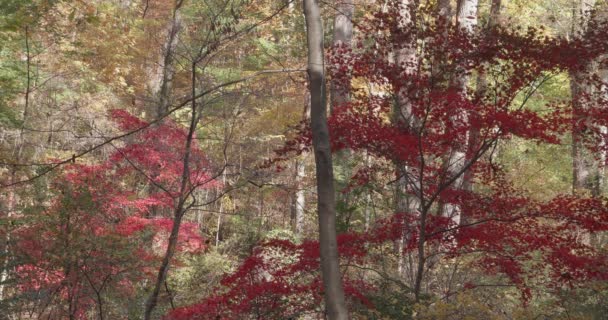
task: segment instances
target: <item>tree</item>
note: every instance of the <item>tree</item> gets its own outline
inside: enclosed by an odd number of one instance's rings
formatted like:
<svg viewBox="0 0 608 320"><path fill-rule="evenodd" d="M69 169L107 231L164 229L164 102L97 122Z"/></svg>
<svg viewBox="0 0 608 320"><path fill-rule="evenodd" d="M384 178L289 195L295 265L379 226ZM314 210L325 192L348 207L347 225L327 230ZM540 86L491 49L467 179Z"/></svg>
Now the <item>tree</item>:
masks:
<svg viewBox="0 0 608 320"><path fill-rule="evenodd" d="M325 302L329 319L348 319L348 312L345 304L339 265L336 235L336 205L330 138L326 116L326 91L323 42L323 31L320 13L317 1L311 0L304 0L304 12L307 30L309 91L311 99L311 124L313 151L315 156L317 187L317 203L319 230L319 245L321 260L321 272L323 280Z"/></svg>
<svg viewBox="0 0 608 320"><path fill-rule="evenodd" d="M318 19L302 19L293 1L35 1L5 1L0 22L0 189L0 239L9 241L0 246L1 318L200 319L302 318L334 316L332 305L344 306L342 317L370 319L469 318L601 317L608 294L605 232L608 228L603 166L608 148L605 74L608 38L603 1L597 4L579 28L579 10L568 10L571 0L508 3L440 0L431 2L398 0L381 3L311 4L320 19L337 26L323 31ZM576 157L593 177L573 193L573 161ZM303 218L303 207L320 211L321 241ZM318 150L320 168L318 181L304 165L303 155ZM307 35L314 35L314 60L307 80L304 71ZM314 126L302 116L302 106L309 106L307 95L315 106ZM343 299L327 290L328 280L342 287ZM319 148L319 127L326 138ZM325 273L329 260L334 275Z"/></svg>
<svg viewBox="0 0 608 320"><path fill-rule="evenodd" d="M587 61L585 65L580 69L571 71L569 75L572 100L573 116L575 124L572 131L573 180L573 193L588 193L593 196L598 196L600 193L600 182L601 178L599 158L589 153L583 143L586 135L587 127L592 125L588 119L588 112L584 109L590 109L589 105L595 102L597 94L594 89L593 81L590 76L593 74L593 70L598 61ZM585 32L593 11L595 1L581 1L580 6L576 8L577 13L576 18L572 20L573 26L573 30L576 29L581 33Z"/></svg>
<svg viewBox="0 0 608 320"><path fill-rule="evenodd" d="M343 108L336 110L329 119L332 152L347 148L357 151L364 151L387 163L399 162L407 167L408 182L404 193L417 199L417 211L408 208L379 223L368 232L338 235L339 250L349 305L354 312L357 299L348 293L379 290L382 279L404 285L410 300L424 303L430 293L447 300L460 291L476 290L497 284L516 287L523 302L531 300L535 291L555 292L561 288L584 286L587 281L604 281L608 276L605 255L591 246L575 241L580 229L595 233L606 229L606 198L577 196L562 193L547 199L536 199L533 194L505 179L506 173L490 155L498 140L520 139L540 144L558 144L570 128L571 120L567 106L559 101L551 101L543 105L543 113L537 113L526 104L550 75L579 69L585 59L597 59L607 50L605 36L600 36L607 25L598 24L593 34L576 39L550 38L533 29L521 32L498 25L489 26L483 33L473 34L457 26L438 23L433 18L434 11L413 7L416 24L402 28L402 3L393 2L383 11L379 11L362 23L360 45L347 54L330 53L331 71L338 78L352 68L352 77L403 95L402 100L408 101L407 119L415 119L416 126L390 120L392 97L352 86L353 100ZM285 265L274 266L258 251L223 283L229 292L172 313L177 318L193 317L265 314L265 301L271 301L280 316L292 315L294 310L315 308L292 300L301 290L320 289L320 283L300 275L301 270L313 270L318 257L302 259L301 255L312 243L300 246L284 242L260 245L261 252L276 245L286 252ZM368 261L387 256L387 245L402 238L407 231L408 235L398 258L412 253L415 263L411 282L396 280L384 271L381 263ZM430 278L439 267L436 259L449 262L458 258L467 270L481 270L485 275L464 274L459 282L445 291ZM431 77L438 73L449 79L468 74L485 74L492 77L485 90L469 95ZM362 169L351 183L353 187L369 184L391 175L390 165ZM390 58L394 52L411 48L411 42L394 40L413 39L425 50L417 52L417 68ZM457 172L446 168L442 160L458 145L467 147L466 160ZM459 224L449 217L433 214L441 202L466 211L467 222ZM298 153L310 143L314 128L306 126L298 137L281 151ZM453 186L468 172L478 186L473 190ZM351 292L350 277L365 274L360 270L366 270L378 277L367 275ZM249 291L258 292L268 287L269 295L243 293ZM478 132L478 138L470 143L468 132ZM441 73L431 69L441 60ZM469 91L470 81L461 83ZM285 301L277 301L277 296L286 297ZM375 310L373 305L366 305L367 310Z"/></svg>
<svg viewBox="0 0 608 320"><path fill-rule="evenodd" d="M54 314L72 319L84 319L92 309L102 319L108 315L104 307L106 292L111 291L126 299L131 299L137 282L149 278L161 252L170 242L163 240L163 235L178 226L182 232L173 244L174 250L195 253L205 249L205 242L191 223L178 224L166 217L150 217L149 213L156 207L172 209L179 205L178 197L183 163L180 156L185 148L183 138L187 133L175 123L165 123L154 127L122 110L115 110L112 115L122 130L140 129L136 141L116 149L113 155L104 163L93 165L72 164L56 179L54 187L58 192L50 201L52 206L40 208L39 216L30 217L29 223L17 229L19 255L24 262L16 268L22 294L30 292L48 292L48 298L41 297L40 307L33 302L40 316ZM216 183L208 173L210 168L203 154L196 146L191 146L189 181L203 188L213 187ZM127 187L129 182L140 175L156 177L151 181L160 188L158 193L141 195L138 190ZM53 302L54 307L46 310L43 304Z"/></svg>

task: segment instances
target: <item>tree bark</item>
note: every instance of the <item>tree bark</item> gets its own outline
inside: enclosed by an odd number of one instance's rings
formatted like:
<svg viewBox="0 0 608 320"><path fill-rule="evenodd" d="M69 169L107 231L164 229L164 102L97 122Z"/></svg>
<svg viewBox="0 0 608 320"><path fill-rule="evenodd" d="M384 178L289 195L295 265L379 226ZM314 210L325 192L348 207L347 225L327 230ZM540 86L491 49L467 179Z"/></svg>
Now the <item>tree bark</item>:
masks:
<svg viewBox="0 0 608 320"><path fill-rule="evenodd" d="M502 7L502 0L491 0L490 14L487 22L483 29L485 33L496 25L500 23L500 14ZM468 138L467 147L466 161L470 162L478 146L479 140L479 128L470 129ZM482 100L486 94L488 85L485 72L478 75L476 81L475 96ZM471 172L468 169L464 174L462 184L462 190L470 192L473 190L473 177ZM460 223L462 225L468 224L467 212L461 212Z"/></svg>
<svg viewBox="0 0 608 320"><path fill-rule="evenodd" d="M295 228L295 233L298 237L302 236L304 228L305 199L306 201L304 185L303 181L305 177L305 155L301 155L301 157L295 160L295 188L296 186L295 198L293 204L293 212Z"/></svg>
<svg viewBox="0 0 608 320"><path fill-rule="evenodd" d="M401 0L399 3L400 11L399 9L398 25L402 32L411 32L410 37L408 42L400 45L395 53L395 61L401 72L400 77L401 81L405 81L417 72L418 61L416 40L413 30L415 7L416 1L412 0ZM395 187L395 212L412 214L417 213L420 202L418 196L410 194L408 190L410 185L416 184L416 178L413 172L400 160L396 158L395 163L397 180ZM412 113L412 103L408 94L408 86L406 83L396 94L396 105L394 109L393 122L399 127L405 130L418 130L418 121L414 117ZM397 271L399 275L403 276L405 272L405 263L404 250L411 233L411 226L404 225L403 233L397 244Z"/></svg>
<svg viewBox="0 0 608 320"><path fill-rule="evenodd" d="M329 135L326 114L325 74L323 44L323 31L320 12L317 0L303 0L307 35L309 87L311 97L311 126L316 168L320 254L321 260L321 271L324 289L324 295L327 315L330 320L348 320L348 312L346 306L339 265L339 259L336 235L336 207L332 160Z"/></svg>
<svg viewBox="0 0 608 320"><path fill-rule="evenodd" d="M304 229L304 224L306 201L306 191L304 183L304 180L306 176L306 159L308 156L308 151L303 151L299 158L295 158L295 172L294 179L295 191L292 206L292 212L294 223L295 234L299 237L302 236ZM310 94L306 95L303 115L303 119L310 122Z"/></svg>
<svg viewBox="0 0 608 320"><path fill-rule="evenodd" d="M458 3L456 21L459 28L468 35L472 35L477 25L477 12L478 0L460 0ZM453 146L444 165L446 176L450 178L461 172L467 162L467 144L458 144ZM467 86L470 76L462 65L464 61L455 67L455 73L451 80L450 87L464 98L468 94ZM456 223L461 223L461 208L455 205L449 203L439 207L441 215L451 218ZM451 184L453 188L458 189L462 188L464 183L464 175L462 175ZM452 121L459 121L468 123L469 119L468 113L461 119L452 119Z"/></svg>
<svg viewBox="0 0 608 320"><path fill-rule="evenodd" d="M333 46L343 46L349 48L351 47L353 32L353 25L352 20L354 13L354 8L353 0L338 0L336 7L336 12L334 19ZM349 88L341 88L333 82L331 84L330 94L331 100L330 107L331 113L338 106L342 105L350 101Z"/></svg>
<svg viewBox="0 0 608 320"><path fill-rule="evenodd" d="M585 132L575 125L572 135L573 181L573 192L576 194L586 194L589 196L598 196L600 192L599 181L600 183L600 167L597 160L585 147L582 142L585 136ZM572 100L573 115L575 122L586 127L588 122L586 112L589 107L590 100L593 95L593 89L587 80L592 72L594 61L589 61L585 69L570 73L570 85ZM595 4L595 0L585 0L580 1L578 9L579 15L573 19L573 29L581 33L585 30L590 18L589 14Z"/></svg>
<svg viewBox="0 0 608 320"><path fill-rule="evenodd" d="M192 63L191 73L192 97L192 101L189 131L186 137L184 153L183 166L182 174L180 183L179 196L174 210L173 221L173 226L169 237L166 251L158 271L157 278L152 292L146 302L144 313L144 320L150 320L153 312L157 304L159 294L163 284L166 280L171 260L175 252L177 246L179 231L183 217L188 209L186 202L191 190L192 186L189 186L190 174L190 164L191 148L196 128L200 119L200 112L197 114L196 97L196 63Z"/></svg>
<svg viewBox="0 0 608 320"><path fill-rule="evenodd" d="M181 15L179 11L183 1L178 1L172 13L170 20L165 28L166 35L162 49L162 55L158 58L158 62L151 67L148 85L150 92L154 102L147 111L147 116L151 121L159 118L166 113L171 102L171 93L173 85L173 80L175 72L175 53L179 38L179 32L182 27L182 22Z"/></svg>
<svg viewBox="0 0 608 320"><path fill-rule="evenodd" d="M354 5L353 0L337 0L334 17L333 36L333 46L348 49L352 47L353 25L352 20L354 13ZM338 81L331 81L330 86L330 112L333 113L335 109L347 104L350 100L350 85L351 75L349 70L346 70L346 77L348 80L342 86L336 83ZM352 157L352 150L346 148L335 153L335 162L342 165L336 169L340 170L345 179L347 185L352 175L353 168ZM336 196L340 207L347 208L350 206L349 201L349 193L342 193L342 186L338 184Z"/></svg>
<svg viewBox="0 0 608 320"><path fill-rule="evenodd" d="M477 21L478 19L477 14L478 0L459 0L458 5L457 12L458 10L457 18L457 22L459 27L469 34L472 34L475 30L476 25L477 27Z"/></svg>

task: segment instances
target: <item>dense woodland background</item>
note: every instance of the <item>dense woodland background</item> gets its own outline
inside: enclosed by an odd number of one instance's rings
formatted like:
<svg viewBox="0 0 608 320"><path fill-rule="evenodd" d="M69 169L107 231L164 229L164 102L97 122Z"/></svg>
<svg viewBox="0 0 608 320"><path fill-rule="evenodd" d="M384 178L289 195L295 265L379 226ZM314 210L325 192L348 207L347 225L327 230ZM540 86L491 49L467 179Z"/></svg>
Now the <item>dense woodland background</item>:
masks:
<svg viewBox="0 0 608 320"><path fill-rule="evenodd" d="M310 24L318 4L323 30L306 25L302 2L271 0L0 0L0 319L502 319L606 319L608 315L608 207L606 177L608 146L608 3L604 0L463 0L305 1ZM331 248L331 239L319 237L318 210L322 226L338 233L339 273L320 275L319 248ZM323 110L327 109L333 165L315 160ZM315 30L322 35L325 65L313 59Z"/></svg>

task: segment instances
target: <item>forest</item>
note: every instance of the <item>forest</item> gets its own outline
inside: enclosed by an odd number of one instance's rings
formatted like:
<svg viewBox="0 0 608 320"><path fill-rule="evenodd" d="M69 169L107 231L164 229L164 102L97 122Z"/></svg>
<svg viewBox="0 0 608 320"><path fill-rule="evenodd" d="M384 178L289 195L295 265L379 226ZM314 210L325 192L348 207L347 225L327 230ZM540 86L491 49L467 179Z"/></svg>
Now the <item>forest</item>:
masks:
<svg viewBox="0 0 608 320"><path fill-rule="evenodd" d="M0 320L243 319L298 319L525 320L608 319L608 0L0 0Z"/></svg>

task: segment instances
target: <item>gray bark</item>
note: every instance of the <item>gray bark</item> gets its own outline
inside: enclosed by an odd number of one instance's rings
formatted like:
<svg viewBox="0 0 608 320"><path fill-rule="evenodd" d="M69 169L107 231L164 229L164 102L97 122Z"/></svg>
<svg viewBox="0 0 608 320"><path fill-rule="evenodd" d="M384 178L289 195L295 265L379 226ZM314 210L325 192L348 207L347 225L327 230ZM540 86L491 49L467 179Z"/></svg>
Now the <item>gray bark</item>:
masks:
<svg viewBox="0 0 608 320"><path fill-rule="evenodd" d="M602 167L598 157L593 154L584 146L583 142L587 133L586 130L580 130L576 129L572 131L572 155L573 193L578 195L596 197L601 194ZM570 72L570 87L572 99L572 109L574 121L587 127L592 126L589 118L586 114L598 92L595 92L594 86L590 83L589 79L597 70L597 61L588 61L586 66L581 70ZM595 0L581 0L578 4L578 14L573 19L573 29L574 33L583 33L587 28L588 23L591 18L591 11L595 5ZM581 233L581 242L588 245L594 244L597 239L596 235L587 233Z"/></svg>
<svg viewBox="0 0 608 320"><path fill-rule="evenodd" d="M333 46L336 47L350 48L352 44L353 28L352 20L355 8L352 0L337 0L336 5L336 10L334 18L333 35ZM330 112L333 113L336 108L350 102L350 80L351 78L350 71L347 71L347 81L343 87L339 85L334 80L330 84ZM347 183L352 175L353 164L348 160L352 158L352 150L347 149L336 151L335 158L335 162L341 164L340 169L342 169ZM349 207L349 194L341 192L340 187L338 187L337 194L338 203L343 203L345 207Z"/></svg>
<svg viewBox="0 0 608 320"><path fill-rule="evenodd" d="M600 192L600 165L598 160L586 148L582 142L585 135L584 131L573 130L572 135L573 178L573 192L579 194L585 194L589 196L599 196ZM573 99L572 103L575 120L580 123L588 123L588 119L585 115L589 101L585 98L592 95L591 88L585 79L590 71L582 71L580 72L574 72L570 74L570 86Z"/></svg>
<svg viewBox="0 0 608 320"><path fill-rule="evenodd" d="M417 196L408 193L408 189L411 184L416 182L410 179L415 178L405 165L397 161L395 164L397 177L395 195L395 211L398 213L416 213L419 206L419 200ZM413 33L409 43L402 44L395 54L395 61L402 71L400 76L402 80L408 79L417 72L418 60L416 40ZM397 125L406 128L417 128L418 124L412 113L412 103L407 92L407 86L403 86L401 90L396 93L396 103L394 119ZM416 2L412 0L401 0L399 3L399 9L398 27L406 32L413 29L414 17L414 11L412 7ZM410 226L405 225L402 236L397 245L398 254L397 269L399 275L404 275L405 271L405 258L403 254L405 246L410 236Z"/></svg>
<svg viewBox="0 0 608 320"><path fill-rule="evenodd" d="M354 12L354 8L353 0L339 0L336 4L336 13L334 19L333 46L343 46L350 47L351 45L353 33L353 27L352 20ZM333 81L331 84L331 100L330 107L332 111L335 107L343 104L349 101L349 95L348 88L339 88Z"/></svg>
<svg viewBox="0 0 608 320"><path fill-rule="evenodd" d="M478 0L461 0L458 2L457 15L457 25L461 30L467 34L472 35L477 27L477 12ZM462 171L466 164L466 158L467 144L453 145L451 152L447 157L445 165L445 170L448 177L452 177ZM458 91L463 96L467 96L467 86L470 76L463 67L457 65L455 69L455 74L451 80L451 87ZM440 209L443 216L451 218L458 225L461 221L461 209L453 204L447 204ZM463 188L463 174L453 182L453 188ZM463 115L463 119L452 119L455 121L468 122L468 115Z"/></svg>
<svg viewBox="0 0 608 320"><path fill-rule="evenodd" d="M418 64L416 40L413 36L410 42L402 45L397 51L395 57L395 61L402 71L400 77L405 80L416 73ZM414 212L418 206L417 201L407 194L408 184L408 170L401 164L397 164L397 172L398 176L395 208L397 212ZM400 91L396 93L396 103L394 120L399 126L403 126L407 128L415 127L417 122L412 115L412 104L407 92L406 85ZM402 0L399 4L400 6L399 27L404 30L408 30L414 22L414 18L410 6L414 4L414 0Z"/></svg>
<svg viewBox="0 0 608 320"><path fill-rule="evenodd" d="M224 208L224 204L223 197L220 197L220 205L217 219L216 230L216 236L215 243L216 247L218 247L220 242L221 234L221 228L223 216ZM224 168L225 168L223 172L222 173L222 185L226 185L226 174L227 170L225 164Z"/></svg>
<svg viewBox="0 0 608 320"><path fill-rule="evenodd" d="M458 0L458 7L457 22L459 27L463 29L468 33L471 34L474 32L477 25L477 14L478 0Z"/></svg>
<svg viewBox="0 0 608 320"><path fill-rule="evenodd" d="M438 12L438 14L442 17L447 20L448 24L452 22L452 7L450 2L452 1L448 0L438 0L437 6Z"/></svg>
<svg viewBox="0 0 608 320"><path fill-rule="evenodd" d="M326 104L325 75L323 45L323 31L320 12L317 0L303 0L307 34L308 61L309 88L311 96L311 125L316 168L320 254L321 260L321 271L324 289L324 293L327 315L330 320L348 320L348 312L346 306L339 265L339 259L336 235L336 207L332 160L329 135L326 116Z"/></svg>
<svg viewBox="0 0 608 320"><path fill-rule="evenodd" d="M490 14L487 23L484 27L484 33L498 24L500 20L500 14L502 6L501 0L492 0L491 3ZM479 142L479 129L471 129L468 139L466 161L470 162ZM476 82L476 89L475 95L478 97L485 97L487 90L487 80L485 72L478 75ZM470 171L466 171L463 176L462 189L469 192L473 190L473 177ZM463 225L468 224L466 212L461 212L460 223Z"/></svg>
<svg viewBox="0 0 608 320"><path fill-rule="evenodd" d="M573 192L579 194L586 194L592 196L598 196L600 192L600 167L599 162L585 147L582 142L586 133L575 129L572 133L573 182ZM575 120L579 123L587 125L590 120L585 115L594 94L592 86L587 79L592 74L594 67L594 61L589 61L587 67L583 70L570 73L570 86L572 98L573 116ZM573 29L577 32L584 32L590 19L590 13L595 4L595 0L581 0L578 4L578 14L573 20Z"/></svg>
<svg viewBox="0 0 608 320"><path fill-rule="evenodd" d="M151 67L148 84L148 88L154 101L147 112L147 116L152 120L157 119L166 113L171 102L171 95L173 84L173 80L175 72L175 54L179 38L179 32L182 27L182 20L179 11L182 2L180 0L177 4L172 13L171 19L165 29L166 31L165 40L162 49L162 53L158 58L158 62Z"/></svg>

